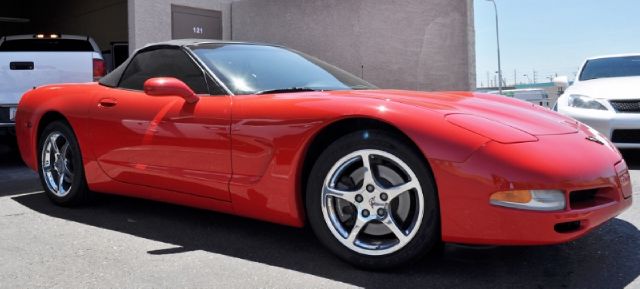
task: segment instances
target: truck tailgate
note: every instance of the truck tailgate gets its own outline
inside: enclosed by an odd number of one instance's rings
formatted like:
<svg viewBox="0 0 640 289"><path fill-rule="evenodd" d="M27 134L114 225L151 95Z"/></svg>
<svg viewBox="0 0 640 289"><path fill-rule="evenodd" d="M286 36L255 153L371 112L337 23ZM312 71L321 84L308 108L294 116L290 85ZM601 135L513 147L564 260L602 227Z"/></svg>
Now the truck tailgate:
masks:
<svg viewBox="0 0 640 289"><path fill-rule="evenodd" d="M0 52L0 104L17 104L24 93L28 90L41 85L57 83L84 82L89 82L93 81L93 52Z"/></svg>

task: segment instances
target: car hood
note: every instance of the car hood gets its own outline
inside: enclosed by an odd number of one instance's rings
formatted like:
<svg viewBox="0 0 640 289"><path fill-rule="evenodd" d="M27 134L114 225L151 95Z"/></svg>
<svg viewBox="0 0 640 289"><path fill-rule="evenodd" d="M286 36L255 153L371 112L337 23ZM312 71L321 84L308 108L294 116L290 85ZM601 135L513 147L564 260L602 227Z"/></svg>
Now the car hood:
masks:
<svg viewBox="0 0 640 289"><path fill-rule="evenodd" d="M545 108L526 102L504 96L466 92L425 92L394 90L358 90L343 92L352 96L372 98L402 103L440 112L445 116L455 114L468 114L504 124L528 133L532 135L551 135L577 133L579 124L574 120Z"/></svg>
<svg viewBox="0 0 640 289"><path fill-rule="evenodd" d="M628 77L606 78L596 79L585 81L581 81L576 83L567 90L567 93L572 94L580 94L595 98L608 99L640 99L640 76Z"/></svg>

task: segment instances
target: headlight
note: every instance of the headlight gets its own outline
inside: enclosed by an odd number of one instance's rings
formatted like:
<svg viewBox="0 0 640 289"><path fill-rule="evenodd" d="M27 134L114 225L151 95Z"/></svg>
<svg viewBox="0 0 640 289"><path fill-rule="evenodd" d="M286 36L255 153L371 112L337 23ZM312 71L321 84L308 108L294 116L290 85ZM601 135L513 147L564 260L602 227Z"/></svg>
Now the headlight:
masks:
<svg viewBox="0 0 640 289"><path fill-rule="evenodd" d="M539 211L555 211L562 210L566 207L564 193L559 190L514 190L512 191L502 191L494 193L490 196L490 203L494 205L512 208Z"/></svg>
<svg viewBox="0 0 640 289"><path fill-rule="evenodd" d="M577 108L588 109L603 110L607 110L607 108L601 104L601 103L594 99L590 97L583 95L570 95L568 101L568 106Z"/></svg>

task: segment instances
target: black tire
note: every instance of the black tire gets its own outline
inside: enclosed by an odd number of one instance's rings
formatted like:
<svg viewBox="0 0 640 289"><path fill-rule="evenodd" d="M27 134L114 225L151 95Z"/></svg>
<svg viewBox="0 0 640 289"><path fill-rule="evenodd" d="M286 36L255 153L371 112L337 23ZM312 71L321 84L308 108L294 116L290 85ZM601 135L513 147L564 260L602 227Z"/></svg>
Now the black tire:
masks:
<svg viewBox="0 0 640 289"><path fill-rule="evenodd" d="M340 258L357 267L373 270L379 270L400 267L413 263L441 245L440 220L437 192L430 168L418 151L406 143L397 135L383 131L374 131L361 131L349 134L337 140L321 153L311 170L306 189L306 209L310 225L321 242ZM344 157L362 150L377 150L389 153L403 161L413 172L418 179L421 189L424 202L424 209L420 226L411 240L396 251L383 255L373 255L356 252L337 239L323 215L323 197L322 192L325 179L333 167ZM360 215L355 213L356 218Z"/></svg>
<svg viewBox="0 0 640 289"><path fill-rule="evenodd" d="M69 124L63 121L55 121L48 124L41 133L38 139L38 171L41 183L48 198L57 205L64 206L74 206L86 203L90 198L91 194L88 188L84 172L82 157L78 143L74 133ZM64 139L64 143L68 143L68 164L66 167L73 171L73 176L71 181L66 184L69 188L68 192L62 196L58 195L46 181L47 175L43 167L43 153L48 138L55 134L60 134ZM54 173L54 179L57 178Z"/></svg>

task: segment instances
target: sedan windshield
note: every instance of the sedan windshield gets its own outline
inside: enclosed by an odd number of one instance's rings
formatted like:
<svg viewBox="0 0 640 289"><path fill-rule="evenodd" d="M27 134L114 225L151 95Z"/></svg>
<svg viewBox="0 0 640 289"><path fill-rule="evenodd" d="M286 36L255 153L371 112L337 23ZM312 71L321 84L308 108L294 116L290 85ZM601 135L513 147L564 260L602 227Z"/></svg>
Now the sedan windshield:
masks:
<svg viewBox="0 0 640 289"><path fill-rule="evenodd" d="M215 75L235 94L253 94L299 92L305 91L328 90L376 89L376 87L363 80L327 63L299 52L279 47L272 46L245 44L206 44L189 47Z"/></svg>
<svg viewBox="0 0 640 289"><path fill-rule="evenodd" d="M580 81L584 81L593 79L619 77L640 76L640 56L630 56L628 57L620 57L596 59L587 61L580 76Z"/></svg>

